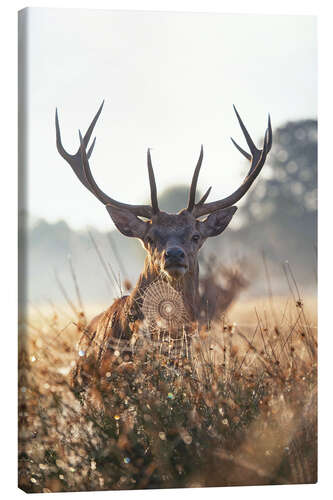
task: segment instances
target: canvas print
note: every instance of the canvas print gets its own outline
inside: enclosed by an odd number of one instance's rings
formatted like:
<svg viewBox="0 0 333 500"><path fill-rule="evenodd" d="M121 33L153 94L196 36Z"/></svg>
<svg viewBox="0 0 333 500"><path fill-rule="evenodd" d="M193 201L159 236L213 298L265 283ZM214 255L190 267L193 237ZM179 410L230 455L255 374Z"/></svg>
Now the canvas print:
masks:
<svg viewBox="0 0 333 500"><path fill-rule="evenodd" d="M311 483L317 482L317 319L316 282L317 254L317 77L316 18L309 16L283 16L29 8L19 12L19 227L18 486L27 493L271 485Z"/></svg>

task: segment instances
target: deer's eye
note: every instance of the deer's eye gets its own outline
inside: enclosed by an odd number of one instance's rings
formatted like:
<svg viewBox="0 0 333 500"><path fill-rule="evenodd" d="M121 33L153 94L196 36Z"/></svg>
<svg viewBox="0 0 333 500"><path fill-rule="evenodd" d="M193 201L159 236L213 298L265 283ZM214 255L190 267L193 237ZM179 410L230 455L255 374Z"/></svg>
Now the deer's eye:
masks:
<svg viewBox="0 0 333 500"><path fill-rule="evenodd" d="M194 234L192 237L192 241L197 242L199 241L200 237L200 235L198 234Z"/></svg>

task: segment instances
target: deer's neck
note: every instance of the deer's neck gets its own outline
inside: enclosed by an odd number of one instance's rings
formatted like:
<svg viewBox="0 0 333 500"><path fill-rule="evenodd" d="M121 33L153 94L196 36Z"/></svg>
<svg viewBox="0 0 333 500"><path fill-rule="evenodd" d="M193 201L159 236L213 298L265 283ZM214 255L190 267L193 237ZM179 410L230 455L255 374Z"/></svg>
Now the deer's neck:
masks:
<svg viewBox="0 0 333 500"><path fill-rule="evenodd" d="M160 279L169 283L174 289L180 293L183 299L185 308L191 320L193 321L197 319L197 314L199 302L199 267L197 261L191 270L189 270L184 277L178 280L170 280L154 267L150 259L147 257L145 261L144 269L141 274L136 285L129 298L132 307L136 306L140 308L142 304L144 292L152 283Z"/></svg>

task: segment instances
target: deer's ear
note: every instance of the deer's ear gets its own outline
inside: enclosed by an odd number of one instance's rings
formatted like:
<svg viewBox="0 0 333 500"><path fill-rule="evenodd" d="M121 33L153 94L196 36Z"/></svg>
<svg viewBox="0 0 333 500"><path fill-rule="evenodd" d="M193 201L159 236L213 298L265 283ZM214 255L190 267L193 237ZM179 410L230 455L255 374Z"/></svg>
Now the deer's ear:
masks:
<svg viewBox="0 0 333 500"><path fill-rule="evenodd" d="M105 205L114 223L119 231L124 235L130 237L134 237L138 238L143 239L148 227L148 223L143 221L136 216L128 210L123 208L116 208L109 205Z"/></svg>
<svg viewBox="0 0 333 500"><path fill-rule="evenodd" d="M227 208L218 210L210 215L203 221L199 223L199 230L203 237L206 238L219 235L224 231L230 222L233 216L237 209L237 206Z"/></svg>

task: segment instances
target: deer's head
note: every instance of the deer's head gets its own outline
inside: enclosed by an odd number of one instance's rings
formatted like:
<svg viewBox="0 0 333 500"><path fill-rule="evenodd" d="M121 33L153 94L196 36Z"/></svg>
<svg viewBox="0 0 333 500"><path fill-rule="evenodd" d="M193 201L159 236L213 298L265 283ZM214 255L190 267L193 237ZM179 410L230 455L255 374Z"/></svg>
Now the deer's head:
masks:
<svg viewBox="0 0 333 500"><path fill-rule="evenodd" d="M75 155L68 154L62 146L57 111L56 115L56 129L57 147L60 154L70 165L82 184L96 196L105 206L119 231L126 236L139 238L146 250L152 265L158 273L163 273L173 280L180 278L197 268L197 254L207 238L219 235L225 230L237 209L234 204L244 196L261 170L272 145L272 131L269 117L262 150L257 149L252 140L235 108L236 114L250 151L246 152L232 140L236 147L251 163L249 171L241 186L231 195L223 199L210 203L206 203L211 187L197 203L195 202L197 182L203 158L203 147L201 147L200 155L194 172L189 193L188 206L177 214L169 214L159 210L155 178L149 148L147 154L147 158L151 197L151 205L131 205L119 202L105 194L96 183L91 172L89 161L95 142L86 150L95 125L103 106L103 102L83 138L80 133L80 147Z"/></svg>

